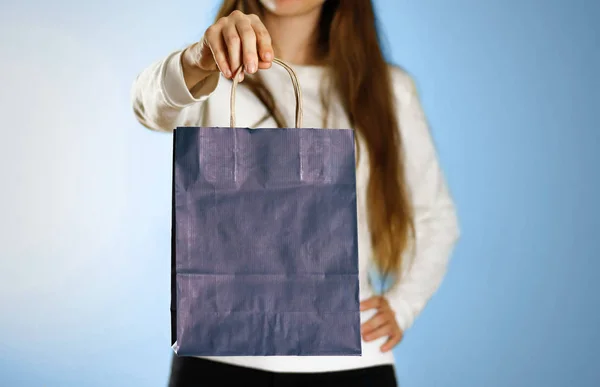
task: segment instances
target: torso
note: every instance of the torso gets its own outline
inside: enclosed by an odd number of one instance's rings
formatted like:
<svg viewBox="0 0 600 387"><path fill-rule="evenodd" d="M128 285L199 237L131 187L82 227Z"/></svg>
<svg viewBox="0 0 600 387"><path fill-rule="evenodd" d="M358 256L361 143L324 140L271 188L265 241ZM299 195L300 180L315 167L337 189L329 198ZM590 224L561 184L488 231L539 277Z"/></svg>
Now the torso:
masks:
<svg viewBox="0 0 600 387"><path fill-rule="evenodd" d="M372 342L362 342L363 356L291 357L206 357L211 360L277 372L319 372L352 369L384 364L393 364L394 360L392 353L381 353L379 348L386 339L385 338ZM365 149L361 146L361 155L357 169L357 210L358 228L360 300L366 299L375 294L369 285L368 270L371 260L371 243L366 218L365 191L369 176L367 159ZM320 81L323 69L316 67L293 66L298 76L303 96L303 128L321 128L324 122L320 93ZM236 127L272 128L277 126L275 121L267 115L267 111L251 92L242 83L238 88L236 94ZM295 102L294 92L288 73L283 69L275 66L271 69L261 71L262 76L272 93L288 124L292 127L294 122ZM222 80L208 102L199 108L204 108L204 122L185 122L186 126L229 127L229 106L231 82ZM335 99L329 110L328 126L332 128L350 128L350 122ZM373 315L373 311L361 312L361 321L365 322ZM188 119L192 120L193 114L189 114Z"/></svg>

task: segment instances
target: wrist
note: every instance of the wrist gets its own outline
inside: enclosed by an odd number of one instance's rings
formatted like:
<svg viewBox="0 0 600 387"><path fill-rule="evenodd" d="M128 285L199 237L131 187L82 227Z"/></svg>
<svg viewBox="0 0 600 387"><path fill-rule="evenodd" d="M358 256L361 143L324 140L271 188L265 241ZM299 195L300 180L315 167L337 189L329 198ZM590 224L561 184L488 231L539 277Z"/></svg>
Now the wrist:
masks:
<svg viewBox="0 0 600 387"><path fill-rule="evenodd" d="M186 86L191 91L196 85L204 80L214 73L218 71L209 71L202 69L196 65L191 63L189 59L189 54L188 49L191 47L187 47L182 53L180 57L180 62Z"/></svg>

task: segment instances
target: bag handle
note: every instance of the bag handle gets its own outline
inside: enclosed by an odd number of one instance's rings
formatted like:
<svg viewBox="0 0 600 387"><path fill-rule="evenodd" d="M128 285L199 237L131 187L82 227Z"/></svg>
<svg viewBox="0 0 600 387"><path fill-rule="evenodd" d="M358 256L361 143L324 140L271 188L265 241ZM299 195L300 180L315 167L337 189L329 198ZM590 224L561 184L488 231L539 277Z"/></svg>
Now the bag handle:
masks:
<svg viewBox="0 0 600 387"><path fill-rule="evenodd" d="M295 119L295 128L301 128L302 126L303 113L302 100L302 95L297 76L293 68L278 58L274 58L272 62L281 66L286 69L291 78L295 93L296 104ZM244 65L241 65L235 73L233 78L233 82L231 90L230 103L230 127L234 129L236 120L235 113L235 103L236 89L239 82L239 75L244 69Z"/></svg>

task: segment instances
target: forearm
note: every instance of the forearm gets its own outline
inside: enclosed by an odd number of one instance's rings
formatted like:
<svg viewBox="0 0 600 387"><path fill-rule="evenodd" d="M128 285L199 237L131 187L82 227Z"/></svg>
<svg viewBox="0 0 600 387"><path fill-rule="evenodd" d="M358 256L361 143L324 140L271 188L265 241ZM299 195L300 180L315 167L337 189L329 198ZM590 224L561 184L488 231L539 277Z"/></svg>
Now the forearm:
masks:
<svg viewBox="0 0 600 387"><path fill-rule="evenodd" d="M398 323L404 332L413 325L415 319L423 310L431 298L439 288L446 274L449 261L455 245L459 237L459 227L453 204L448 200L437 207L435 215L429 214L418 220L413 259L408 262L407 268L402 275L398 284L389 292L388 297L389 302L396 315Z"/></svg>
<svg viewBox="0 0 600 387"><path fill-rule="evenodd" d="M133 85L131 95L134 113L139 122L150 129L160 131L171 131L178 126L186 126L186 107L206 101L219 84L219 73L190 72L186 79L181 61L181 51L173 53L166 58L154 63L139 74Z"/></svg>

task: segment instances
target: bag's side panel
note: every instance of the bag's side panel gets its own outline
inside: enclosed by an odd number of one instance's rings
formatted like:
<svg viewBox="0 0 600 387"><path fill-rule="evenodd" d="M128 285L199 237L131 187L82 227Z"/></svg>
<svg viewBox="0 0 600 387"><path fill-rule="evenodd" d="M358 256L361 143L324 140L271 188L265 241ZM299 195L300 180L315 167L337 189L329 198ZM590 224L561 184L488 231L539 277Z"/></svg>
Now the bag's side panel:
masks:
<svg viewBox="0 0 600 387"><path fill-rule="evenodd" d="M171 300L170 304L171 324L171 345L174 346L177 340L177 304L176 281L176 216L175 195L176 161L176 138L179 130L174 130L172 138L173 143L172 146L172 193L172 213L171 236L171 277L170 281L171 289Z"/></svg>

